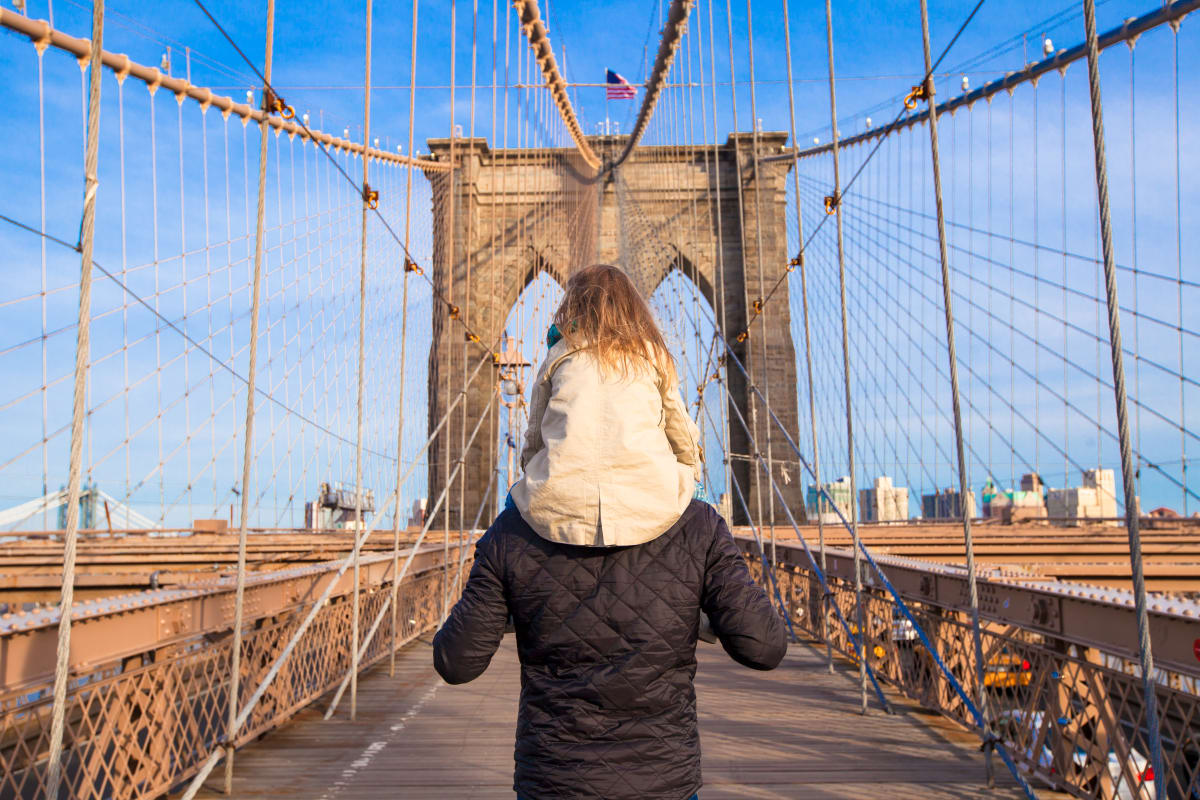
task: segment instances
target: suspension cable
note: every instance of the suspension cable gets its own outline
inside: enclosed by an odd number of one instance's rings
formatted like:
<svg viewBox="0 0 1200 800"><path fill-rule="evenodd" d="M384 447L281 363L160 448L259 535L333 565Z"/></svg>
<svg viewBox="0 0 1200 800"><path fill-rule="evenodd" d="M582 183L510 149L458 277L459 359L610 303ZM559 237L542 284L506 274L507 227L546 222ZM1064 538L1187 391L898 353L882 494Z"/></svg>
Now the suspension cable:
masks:
<svg viewBox="0 0 1200 800"><path fill-rule="evenodd" d="M93 0L92 35L90 50L85 161L85 186L79 250L81 258L71 431L59 623L57 640L47 775L48 797L58 798L63 775L63 748L70 663L71 630L81 487L84 431L90 357L90 337L92 286L92 259L94 244L96 201L99 183L98 170L101 80L101 60L104 20L104 0Z"/></svg>
<svg viewBox="0 0 1200 800"><path fill-rule="evenodd" d="M959 483L959 512L961 516L966 556L969 607L971 615L975 662L976 695L982 717L985 740L985 779L989 789L995 785L992 761L992 736L988 700L984 683L984 666L974 548L971 526L971 516L968 500L969 486L964 448L964 438L952 300L946 238L938 133L938 113L934 98L934 81L927 77L923 93L929 108L929 128L933 185L935 199L948 358ZM927 72L932 72L927 0L919 0L923 53Z"/></svg>
<svg viewBox="0 0 1200 800"><path fill-rule="evenodd" d="M372 205L378 206L378 195L368 184L370 158L363 154L362 203L361 209L358 335L355 470L355 518L356 530L362 529L363 495L362 481L365 390L365 338L366 324L368 211ZM363 136L365 143L370 141L372 26L373 0L366 0L365 14ZM356 538L353 553L353 586L351 617L351 643L357 643L359 639L360 595L360 549ZM350 720L356 720L359 661L359 651L351 644L350 683L351 689Z"/></svg>
<svg viewBox="0 0 1200 800"><path fill-rule="evenodd" d="M788 271L798 267L800 274L805 357L815 480L817 485L821 486L820 451L817 430L815 387L813 377L812 342L808 298L807 271L805 259L802 255L788 263ZM791 142L796 143L795 93L792 78L793 70L791 49L790 22L787 0L782 0L786 68L788 79L789 127ZM793 151L792 172L798 243L803 241L803 217L799 178L799 160ZM828 609L828 598L822 597L819 634L826 643L828 669L832 674L833 668L832 646L827 631ZM817 520L820 566L823 572L826 568L826 557L824 527L824 518L818 502Z"/></svg>
<svg viewBox="0 0 1200 800"><path fill-rule="evenodd" d="M514 0L513 4L521 23L522 31L529 41L545 80L545 84L552 94L563 121L585 163L596 171L601 167L601 161L592 149L577 118L567 90L567 83L560 73L555 59L546 27L542 21L536 0Z"/></svg>
<svg viewBox="0 0 1200 800"><path fill-rule="evenodd" d="M860 703L860 713L867 714L865 634L865 626L862 595L862 572L859 553L860 545L857 523L857 491L854 444L848 322L846 298L846 276L843 233L842 210L840 204L842 193L840 171L831 0L826 0L825 8L828 67L834 184L833 208L826 199L826 211L832 210L836 221L837 254L840 294L841 324L848 469L850 495L848 503L850 533L855 543L853 568L855 581L855 598L858 630ZM825 487L818 486L818 493L824 493Z"/></svg>
<svg viewBox="0 0 1200 800"><path fill-rule="evenodd" d="M1140 533L1140 519L1130 437L1113 239L1109 202L1108 185L1094 0L1083 0L1091 117L1093 135L1097 194L1111 350L1111 356L1125 506L1125 519L1128 535L1137 624L1138 644L1148 742L1155 777L1155 794L1160 799L1165 797L1168 774L1164 769L1152 649Z"/></svg>
<svg viewBox="0 0 1200 800"><path fill-rule="evenodd" d="M260 121L260 142L257 187L257 201L249 344L249 358L247 370L247 396L244 428L241 503L239 525L238 559L229 696L227 707L225 788L227 794L232 793L233 763L237 727L236 711L240 698L241 656L243 627L246 571L246 542L250 495L249 482L252 463L258 333L260 308L264 242L266 173L268 140L267 131L267 113ZM268 0L265 36L265 49L263 79L265 84L269 84L273 62L274 0Z"/></svg>

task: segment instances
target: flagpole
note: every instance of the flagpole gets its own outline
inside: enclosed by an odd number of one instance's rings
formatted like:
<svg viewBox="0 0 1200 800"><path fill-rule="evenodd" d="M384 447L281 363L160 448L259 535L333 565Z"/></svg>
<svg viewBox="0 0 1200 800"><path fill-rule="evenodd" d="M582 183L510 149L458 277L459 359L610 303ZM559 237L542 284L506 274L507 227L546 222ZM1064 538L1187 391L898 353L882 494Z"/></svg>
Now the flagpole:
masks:
<svg viewBox="0 0 1200 800"><path fill-rule="evenodd" d="M606 72L605 81L606 85L605 90L605 114L606 112L604 132L606 136L611 135L609 104L608 76L611 71L606 68Z"/></svg>

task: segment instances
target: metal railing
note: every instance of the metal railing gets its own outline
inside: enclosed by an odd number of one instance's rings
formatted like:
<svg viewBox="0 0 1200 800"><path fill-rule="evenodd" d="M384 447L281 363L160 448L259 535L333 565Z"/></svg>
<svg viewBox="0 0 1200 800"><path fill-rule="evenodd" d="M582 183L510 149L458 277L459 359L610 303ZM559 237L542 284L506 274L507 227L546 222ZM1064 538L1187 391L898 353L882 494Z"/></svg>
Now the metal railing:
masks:
<svg viewBox="0 0 1200 800"><path fill-rule="evenodd" d="M203 587L152 591L88 602L76 612L64 751L62 797L85 799L155 797L172 789L196 773L210 752L224 740L229 699L234 584L231 577ZM243 746L334 690L350 670L353 585L350 575L336 576L339 561L254 575L246 583L246 627L242 639L240 708L257 688L315 600L333 579L338 583L238 736L235 745ZM47 797L46 770L51 717L56 609L6 615L0 626L0 799ZM423 547L399 587L395 635L388 614L359 663L364 670L438 624L442 608L442 544ZM393 561L391 553L363 556L359 615L372 620L389 600ZM449 557L457 563L457 545Z"/></svg>
<svg viewBox="0 0 1200 800"><path fill-rule="evenodd" d="M995 732L1028 780L1082 798L1154 798L1159 784L1162 798L1200 798L1200 659L1191 651L1200 629L1200 603L1173 598L1150 610L1157 655L1156 692L1160 711L1164 774L1155 775L1149 761L1132 596L1130 592L1064 583L1021 581L986 575L979 576L985 687ZM864 576L864 652L876 676L901 694L970 728L973 720L890 593ZM974 686L976 671L964 569L880 555L877 560L914 615L940 657L964 686ZM833 650L857 665L857 630L820 622L835 602L847 619L854 619L855 600L851 553L847 549L829 548L827 578L830 596L826 597L800 546L779 544L774 564L775 578L796 629L817 638L828 630ZM741 540L751 569L761 580L762 560L752 542Z"/></svg>

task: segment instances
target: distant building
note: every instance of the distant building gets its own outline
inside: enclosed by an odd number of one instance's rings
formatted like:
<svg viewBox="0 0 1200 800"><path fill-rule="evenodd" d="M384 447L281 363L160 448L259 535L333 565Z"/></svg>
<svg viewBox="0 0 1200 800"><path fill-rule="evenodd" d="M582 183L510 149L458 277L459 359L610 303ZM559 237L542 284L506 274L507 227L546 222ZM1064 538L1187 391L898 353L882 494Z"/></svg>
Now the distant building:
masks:
<svg viewBox="0 0 1200 800"><path fill-rule="evenodd" d="M950 487L939 493L922 495L922 516L926 519L936 520L955 519L961 519L963 515L963 506L959 491ZM968 490L966 496L966 512L968 516L974 518L977 513L975 494L973 490Z"/></svg>
<svg viewBox="0 0 1200 800"><path fill-rule="evenodd" d="M806 509L809 520L830 523L840 523L840 518L834 507L819 491L815 485L809 485L806 496ZM826 493L847 520L850 520L850 507L852 499L849 477L843 476L836 481L824 484Z"/></svg>
<svg viewBox="0 0 1200 800"><path fill-rule="evenodd" d="M1178 518L1181 516L1174 510L1167 507L1158 507L1148 512L1147 516L1158 519L1171 519Z"/></svg>
<svg viewBox="0 0 1200 800"><path fill-rule="evenodd" d="M352 530L358 528L358 507L361 502L362 522L364 527L367 522L367 516L375 510L373 491L369 489L361 493L352 488L347 488L339 484L324 482L320 484L317 500L305 503L305 527L311 531L334 530Z"/></svg>
<svg viewBox="0 0 1200 800"><path fill-rule="evenodd" d="M859 490L859 504L862 522L875 522L906 521L908 517L908 487L894 487L889 476L880 476L875 479L874 488Z"/></svg>
<svg viewBox="0 0 1200 800"><path fill-rule="evenodd" d="M1007 524L1016 521L1032 519L1044 519L1046 515L1043 484L1038 473L1028 473L1022 476L1020 490L1002 490L997 488L992 480L988 480L983 488L983 517L1001 520Z"/></svg>
<svg viewBox="0 0 1200 800"><path fill-rule="evenodd" d="M1032 519L1045 519L1047 515L1045 500L1045 487L1038 473L1028 473L1022 476L1021 485L1021 491L1011 493L1009 506L1004 512L1002 516L1004 523L1010 523L1016 521Z"/></svg>
<svg viewBox="0 0 1200 800"><path fill-rule="evenodd" d="M1049 489L1047 493L1047 511L1050 518L1059 524L1072 525L1083 519L1100 519L1115 520L1118 514L1115 493L1115 479L1113 469L1095 469L1083 471L1083 486L1060 489Z"/></svg>
<svg viewBox="0 0 1200 800"><path fill-rule="evenodd" d="M1040 477L1037 473L1028 473L1022 476L1021 485L1021 490L1025 492L1035 492L1040 497L1044 492L1045 487Z"/></svg>
<svg viewBox="0 0 1200 800"><path fill-rule="evenodd" d="M415 498L412 504L408 521L407 527L420 527L424 525L426 518L427 505L428 501L426 497Z"/></svg>
<svg viewBox="0 0 1200 800"><path fill-rule="evenodd" d="M1002 510L1011 503L1012 490L1003 490L998 488L993 480L989 477L982 488L982 518L997 518L1001 516Z"/></svg>

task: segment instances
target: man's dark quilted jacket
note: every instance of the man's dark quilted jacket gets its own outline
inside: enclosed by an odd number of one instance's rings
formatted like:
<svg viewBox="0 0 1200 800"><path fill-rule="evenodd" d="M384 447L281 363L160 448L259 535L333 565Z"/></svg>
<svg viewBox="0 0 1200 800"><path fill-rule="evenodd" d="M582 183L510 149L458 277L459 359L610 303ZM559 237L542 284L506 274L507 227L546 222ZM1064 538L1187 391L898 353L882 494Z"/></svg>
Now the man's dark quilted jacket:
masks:
<svg viewBox="0 0 1200 800"><path fill-rule="evenodd" d="M508 615L512 615L523 674L515 750L515 790L529 800L575 799L618 800L684 800L701 786L700 749L693 682L700 611L706 612L725 650L740 664L764 670L776 667L787 649L783 622L752 580L723 519L708 505L694 500L676 525L657 539L633 547L599 548L564 545L540 538L513 509L503 512L476 545L474 566L462 597L434 639L434 663L439 674L451 685L472 680L484 672L501 640Z"/></svg>

